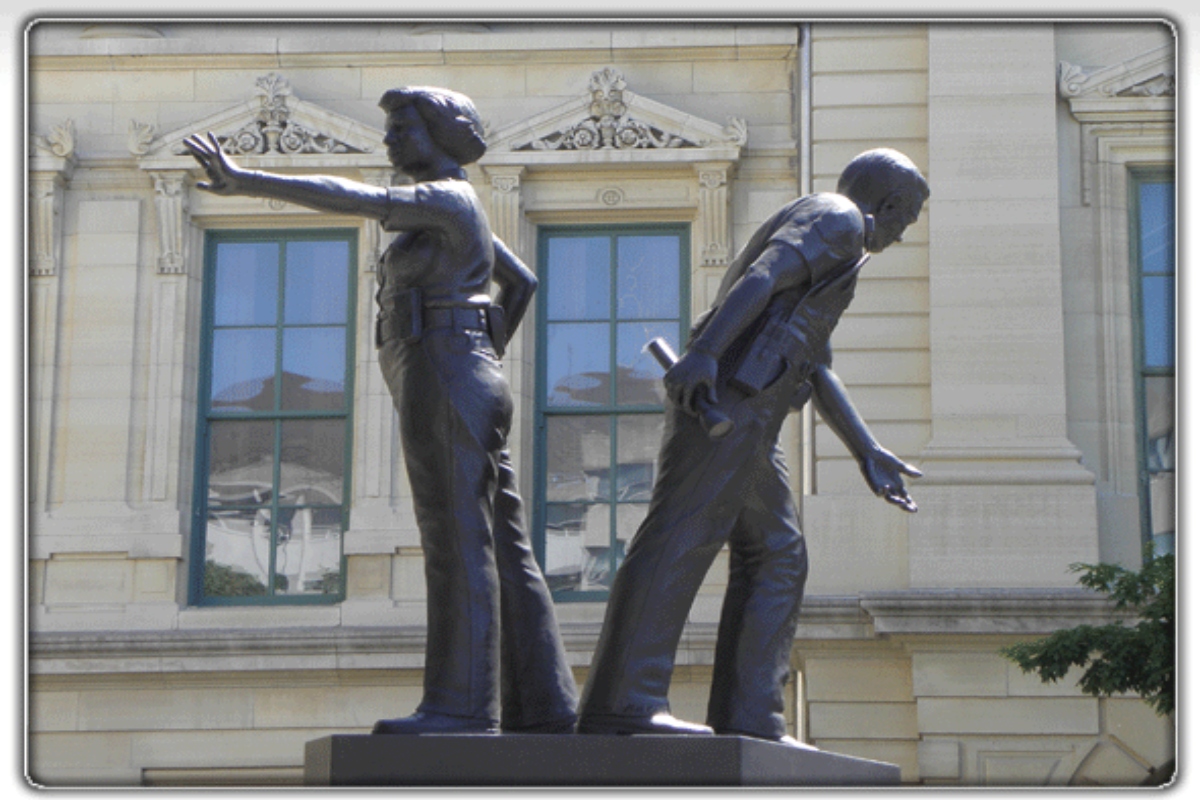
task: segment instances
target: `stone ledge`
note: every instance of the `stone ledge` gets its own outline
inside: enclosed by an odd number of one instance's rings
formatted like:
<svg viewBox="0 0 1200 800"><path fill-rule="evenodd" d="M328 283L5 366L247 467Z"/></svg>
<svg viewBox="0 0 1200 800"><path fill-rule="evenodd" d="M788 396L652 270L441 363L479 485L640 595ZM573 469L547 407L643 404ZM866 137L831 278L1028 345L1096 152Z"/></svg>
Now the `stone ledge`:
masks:
<svg viewBox="0 0 1200 800"><path fill-rule="evenodd" d="M30 630L29 642L30 674L53 675L221 670L372 669L421 668L426 636L424 625L385 625L351 626L339 623L335 606L314 609L218 609L210 624L178 625L172 629L98 630L108 617L94 619L91 630ZM1117 613L1108 598L1083 589L917 589L805 598L797 640L863 641L885 636L929 636L1044 634L1083 623L1103 624L1133 618L1130 613ZM600 631L600 621L562 621L559 631L575 666L586 666ZM680 649L692 655L680 663L710 663L717 630L714 624L692 622L685 630ZM329 625L314 624L314 610L329 618ZM208 611L183 608L179 615L206 615ZM31 623L46 618L34 613Z"/></svg>
<svg viewBox="0 0 1200 800"><path fill-rule="evenodd" d="M312 786L773 786L880 786L900 784L900 767L891 764L738 736L700 736L450 735L397 736L335 735L307 742L305 753L305 784Z"/></svg>
<svg viewBox="0 0 1200 800"><path fill-rule="evenodd" d="M1083 623L1104 624L1131 616L1116 613L1112 603L1105 596L1083 589L1049 589L911 590L891 592L863 593L859 604L871 618L876 634L904 634L1044 634Z"/></svg>

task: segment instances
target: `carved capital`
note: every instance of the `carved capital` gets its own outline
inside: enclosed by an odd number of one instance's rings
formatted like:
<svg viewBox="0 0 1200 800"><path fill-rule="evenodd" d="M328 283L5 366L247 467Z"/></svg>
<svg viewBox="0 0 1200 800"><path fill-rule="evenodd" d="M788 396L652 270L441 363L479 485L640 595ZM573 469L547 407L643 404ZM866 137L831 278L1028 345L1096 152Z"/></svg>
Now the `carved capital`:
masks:
<svg viewBox="0 0 1200 800"><path fill-rule="evenodd" d="M702 188L710 190L717 189L726 185L728 178L727 169L709 169L701 170L699 174L699 181Z"/></svg>
<svg viewBox="0 0 1200 800"><path fill-rule="evenodd" d="M491 186L494 191L503 194L518 192L520 188L520 176L515 174L507 174L503 175L492 175L490 179Z"/></svg>

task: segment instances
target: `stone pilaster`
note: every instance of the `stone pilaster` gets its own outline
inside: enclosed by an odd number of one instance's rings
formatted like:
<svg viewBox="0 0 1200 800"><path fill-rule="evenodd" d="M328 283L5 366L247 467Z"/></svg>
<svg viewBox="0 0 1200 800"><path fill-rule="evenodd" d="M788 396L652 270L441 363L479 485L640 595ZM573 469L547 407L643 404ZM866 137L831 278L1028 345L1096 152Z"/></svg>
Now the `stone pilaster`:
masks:
<svg viewBox="0 0 1200 800"><path fill-rule="evenodd" d="M1081 452L1067 439L1062 282L1058 217L1058 161L1055 93L1044 77L1054 71L1054 29L1041 26L970 27L932 26L929 33L930 273L931 440L921 454L921 511L908 526L912 587L1072 585L1069 563L1096 559L1097 537L1094 478L1079 462ZM1001 53L1013 69L993 69Z"/></svg>

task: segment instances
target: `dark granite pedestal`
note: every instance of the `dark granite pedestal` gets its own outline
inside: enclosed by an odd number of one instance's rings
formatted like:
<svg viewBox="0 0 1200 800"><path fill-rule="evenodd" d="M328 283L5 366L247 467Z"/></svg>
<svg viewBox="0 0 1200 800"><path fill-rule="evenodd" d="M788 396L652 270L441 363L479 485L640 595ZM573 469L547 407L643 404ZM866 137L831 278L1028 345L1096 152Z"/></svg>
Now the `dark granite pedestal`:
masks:
<svg viewBox="0 0 1200 800"><path fill-rule="evenodd" d="M894 765L739 736L656 736L534 735L432 735L408 736L334 735L306 743L304 783L315 786L730 786L880 786L900 784L900 768Z"/></svg>

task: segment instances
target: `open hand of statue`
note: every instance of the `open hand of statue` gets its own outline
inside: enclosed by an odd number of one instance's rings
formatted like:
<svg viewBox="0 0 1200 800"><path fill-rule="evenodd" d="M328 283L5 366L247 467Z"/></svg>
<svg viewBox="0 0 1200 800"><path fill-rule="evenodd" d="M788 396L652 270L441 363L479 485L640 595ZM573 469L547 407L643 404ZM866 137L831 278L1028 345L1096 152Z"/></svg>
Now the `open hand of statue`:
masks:
<svg viewBox="0 0 1200 800"><path fill-rule="evenodd" d="M222 150L220 144L215 135L210 132L206 138L199 135L193 135L186 138L183 143L204 169L209 178L208 182L198 182L197 187L223 195L231 195L239 193L241 175L244 171L234 163Z"/></svg>
<svg viewBox="0 0 1200 800"><path fill-rule="evenodd" d="M920 470L904 462L886 449L880 448L871 452L860 465L863 475L873 492L893 504L911 513L915 513L918 509L916 504L906 490L903 478L904 474L916 478L923 474Z"/></svg>
<svg viewBox="0 0 1200 800"><path fill-rule="evenodd" d="M674 404L694 414L698 414L701 403L706 402L710 405L715 405L717 401L715 388L718 368L716 359L706 353L690 350L683 355L679 360L664 376L664 382L668 396Z"/></svg>

